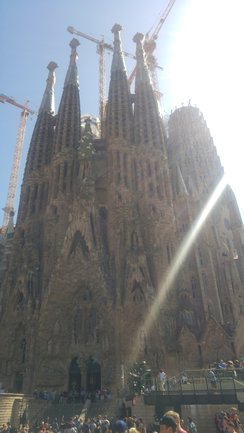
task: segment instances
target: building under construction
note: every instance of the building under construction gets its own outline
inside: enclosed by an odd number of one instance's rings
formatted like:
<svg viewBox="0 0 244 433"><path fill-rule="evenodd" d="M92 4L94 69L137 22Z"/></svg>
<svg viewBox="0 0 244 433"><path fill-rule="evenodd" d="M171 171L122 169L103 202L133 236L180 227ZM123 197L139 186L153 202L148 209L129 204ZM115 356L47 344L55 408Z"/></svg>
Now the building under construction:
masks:
<svg viewBox="0 0 244 433"><path fill-rule="evenodd" d="M135 361L146 361L155 376L161 367L170 375L187 368L203 367L218 359L235 359L243 353L244 343L240 328L243 315L244 247L243 226L234 194L229 186L225 187L211 208L208 201L223 182L223 170L207 125L199 109L191 106L181 107L171 114L166 129L151 82L145 60L142 34L135 35L136 60L135 93L130 92L120 37L121 26L115 25L112 30L115 38L108 97L100 136L89 118L81 122L78 72L76 63L78 40L72 39L70 60L57 115L54 111L54 62L50 62L46 87L28 152L15 231L10 226L4 245L1 264L0 381L6 390L21 392L45 389L61 391L73 389L120 389L127 384L127 373ZM86 101L82 101L82 110L85 111Z"/></svg>

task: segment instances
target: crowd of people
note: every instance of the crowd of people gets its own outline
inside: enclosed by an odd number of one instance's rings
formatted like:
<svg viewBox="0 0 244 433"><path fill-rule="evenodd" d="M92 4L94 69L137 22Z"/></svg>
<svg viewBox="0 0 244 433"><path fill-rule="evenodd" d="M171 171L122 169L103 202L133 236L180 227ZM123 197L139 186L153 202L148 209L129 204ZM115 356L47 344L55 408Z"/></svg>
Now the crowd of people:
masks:
<svg viewBox="0 0 244 433"><path fill-rule="evenodd" d="M110 419L106 416L99 415L91 419L87 418L83 421L78 415L66 421L63 415L61 418L56 417L52 420L48 419L41 421L30 427L26 416L22 416L20 423L20 429L16 430L10 423L4 424L0 429L0 433L167 433L197 433L197 425L189 415L186 421L182 420L177 412L171 410L165 413L158 424L145 425L142 418L130 417L126 417L122 419ZM87 398L92 401L105 400L110 400L112 396L111 392L107 390L98 390L91 394L82 389L79 394L65 392L35 391L34 394L37 399L51 400L61 405L71 402L80 401L84 404ZM227 412L222 412L216 413L214 420L218 433L244 433L242 429L236 408L232 408ZM207 380L213 388L217 387L217 379L220 371L232 372L234 378L236 370L244 368L244 363L237 360L233 361L222 361L212 364L205 371ZM163 369L159 369L155 388L164 391L167 389L172 389L179 384L187 384L191 382L186 372L181 373L178 377L169 378ZM153 385L149 391L153 391ZM0 390L2 388L0 383Z"/></svg>
<svg viewBox="0 0 244 433"><path fill-rule="evenodd" d="M106 415L98 415L97 417L91 418L86 417L83 422L79 415L77 415L66 421L65 416L50 418L49 417L42 421L36 422L34 426L30 426L27 419L22 417L20 428L17 431L10 423L4 424L0 430L0 433L165 433L165 427L168 429L166 433L197 433L196 425L192 418L188 416L186 425L177 412L172 410L165 413L158 424L154 424L146 425L142 418L139 418L135 416L127 417L116 417L112 419L108 418ZM170 427L172 431L167 428Z"/></svg>
<svg viewBox="0 0 244 433"><path fill-rule="evenodd" d="M116 417L111 419L105 415L101 415L91 418L86 417L83 422L78 414L67 421L64 416L51 418L48 418L40 422L36 422L34 426L29 425L27 419L23 418L19 429L17 431L10 423L4 424L0 430L0 433L197 433L197 425L191 416L188 416L186 422L180 417L180 414L170 409L161 417L158 424L154 424L146 425L142 418L137 418L136 416L126 417ZM237 408L233 407L228 411L223 411L216 413L214 418L216 429L218 433L243 433L243 431L238 414Z"/></svg>
<svg viewBox="0 0 244 433"><path fill-rule="evenodd" d="M226 360L228 361L221 360L212 364L209 367L214 373L217 377L228 376L234 378L234 379L238 377L239 376L237 375L242 373L242 369L244 369L244 358L242 358L240 362L240 360Z"/></svg>
<svg viewBox="0 0 244 433"><path fill-rule="evenodd" d="M112 394L110 390L104 389L98 389L93 392L89 392L82 388L79 392L70 390L70 392L64 391L60 392L52 391L40 391L34 390L34 396L36 399L40 399L52 401L56 403L63 404L75 402L79 402L84 403L88 398L92 402L103 400L112 400Z"/></svg>
<svg viewBox="0 0 244 433"><path fill-rule="evenodd" d="M237 408L233 407L228 411L226 412L222 411L218 413L215 414L215 422L217 430L220 433L243 433L243 431L238 413L238 412Z"/></svg>

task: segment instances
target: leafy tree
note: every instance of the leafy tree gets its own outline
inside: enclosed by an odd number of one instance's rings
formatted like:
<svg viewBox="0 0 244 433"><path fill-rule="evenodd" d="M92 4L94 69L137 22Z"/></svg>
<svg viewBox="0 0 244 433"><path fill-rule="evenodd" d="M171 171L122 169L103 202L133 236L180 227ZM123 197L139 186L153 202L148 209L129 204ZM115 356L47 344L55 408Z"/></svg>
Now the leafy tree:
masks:
<svg viewBox="0 0 244 433"><path fill-rule="evenodd" d="M146 361L143 361L139 362L135 362L130 368L128 374L128 384L130 392L135 395L143 394L146 388L147 389L150 385L151 387L151 370Z"/></svg>

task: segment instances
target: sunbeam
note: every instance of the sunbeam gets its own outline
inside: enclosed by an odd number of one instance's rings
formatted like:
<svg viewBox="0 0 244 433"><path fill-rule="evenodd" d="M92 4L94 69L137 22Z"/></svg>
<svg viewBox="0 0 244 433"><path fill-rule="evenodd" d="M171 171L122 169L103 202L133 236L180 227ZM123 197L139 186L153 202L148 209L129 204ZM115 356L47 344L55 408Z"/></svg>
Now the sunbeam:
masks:
<svg viewBox="0 0 244 433"><path fill-rule="evenodd" d="M193 224L180 246L166 274L165 278L162 282L159 292L147 316L144 325L145 331L148 335L155 319L158 315L164 301L166 295L171 288L174 282L182 263L186 258L194 242L202 229L204 223L228 184L226 175L224 174L198 217ZM129 359L129 364L132 364L137 358L138 352L139 330L132 348Z"/></svg>

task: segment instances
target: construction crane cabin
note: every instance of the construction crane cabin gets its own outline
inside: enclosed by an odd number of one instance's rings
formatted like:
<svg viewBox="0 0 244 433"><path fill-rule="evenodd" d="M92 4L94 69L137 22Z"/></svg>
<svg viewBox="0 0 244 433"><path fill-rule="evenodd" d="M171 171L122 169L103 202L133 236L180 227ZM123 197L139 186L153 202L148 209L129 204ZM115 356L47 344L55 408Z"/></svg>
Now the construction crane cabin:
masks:
<svg viewBox="0 0 244 433"><path fill-rule="evenodd" d="M27 104L23 105L15 101L14 99L3 94L0 94L0 102L4 103L8 103L20 109L21 109L21 113L20 120L14 152L8 187L6 203L4 209L3 207L4 213L2 228L2 235L6 232L10 218L14 212L14 203L16 192L19 171L24 140L26 125L27 118L29 114L33 115L36 114L34 110L30 109Z"/></svg>

